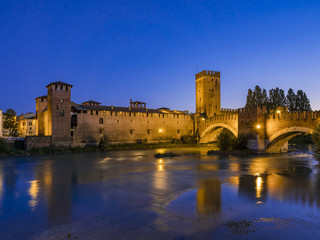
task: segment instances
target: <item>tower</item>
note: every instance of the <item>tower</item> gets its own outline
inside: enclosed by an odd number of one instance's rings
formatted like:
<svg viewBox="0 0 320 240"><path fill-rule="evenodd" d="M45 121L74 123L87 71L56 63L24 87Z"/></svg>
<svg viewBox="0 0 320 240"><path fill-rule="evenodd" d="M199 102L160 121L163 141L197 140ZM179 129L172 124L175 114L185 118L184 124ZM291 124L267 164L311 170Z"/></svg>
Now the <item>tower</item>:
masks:
<svg viewBox="0 0 320 240"><path fill-rule="evenodd" d="M48 96L47 94L48 102L47 108L48 114L48 125L49 133L52 137L52 143L56 145L69 145L71 142L71 91L72 85L66 83L60 82L55 82L51 83L47 86Z"/></svg>
<svg viewBox="0 0 320 240"><path fill-rule="evenodd" d="M213 117L216 113L220 112L221 107L220 86L220 72L210 71L205 70L195 75L196 87L196 115L206 117Z"/></svg>

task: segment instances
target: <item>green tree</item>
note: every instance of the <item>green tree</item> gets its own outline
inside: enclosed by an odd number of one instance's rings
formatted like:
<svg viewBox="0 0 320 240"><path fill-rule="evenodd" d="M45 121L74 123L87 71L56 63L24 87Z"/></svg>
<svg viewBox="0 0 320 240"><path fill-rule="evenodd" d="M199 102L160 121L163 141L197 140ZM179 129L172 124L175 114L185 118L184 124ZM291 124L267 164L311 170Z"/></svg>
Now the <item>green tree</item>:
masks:
<svg viewBox="0 0 320 240"><path fill-rule="evenodd" d="M296 96L296 111L311 111L311 108L310 101L307 96L302 90L298 90Z"/></svg>
<svg viewBox="0 0 320 240"><path fill-rule="evenodd" d="M269 103L269 97L268 97L266 89L263 89L262 92L262 105L267 106Z"/></svg>
<svg viewBox="0 0 320 240"><path fill-rule="evenodd" d="M256 86L253 93L254 101L254 106L259 106L263 105L263 100L264 98L262 92L262 88L261 90L260 86L256 85Z"/></svg>
<svg viewBox="0 0 320 240"><path fill-rule="evenodd" d="M253 91L250 89L248 89L248 92L246 102L246 108L251 108L255 106L254 103L255 105L255 101L253 95Z"/></svg>
<svg viewBox="0 0 320 240"><path fill-rule="evenodd" d="M319 151L320 149L320 124L318 124L314 129L314 131L312 135L312 139L314 143L318 149Z"/></svg>
<svg viewBox="0 0 320 240"><path fill-rule="evenodd" d="M224 151L232 149L235 145L236 139L232 133L228 130L227 129L223 129L219 135L218 135L217 139L217 143L219 150Z"/></svg>
<svg viewBox="0 0 320 240"><path fill-rule="evenodd" d="M287 103L288 109L291 113L292 112L297 110L296 105L296 95L293 89L291 87L288 91L286 98L287 98Z"/></svg>
<svg viewBox="0 0 320 240"><path fill-rule="evenodd" d="M280 89L277 86L277 88L269 90L269 104L268 108L271 109L275 109L279 107L283 107L286 106L287 102L287 100L285 95L284 90Z"/></svg>
<svg viewBox="0 0 320 240"><path fill-rule="evenodd" d="M4 112L3 127L4 128L9 130L9 135L12 136L18 136L17 125L18 127L18 125L16 121L16 112L12 109L7 109L5 113Z"/></svg>

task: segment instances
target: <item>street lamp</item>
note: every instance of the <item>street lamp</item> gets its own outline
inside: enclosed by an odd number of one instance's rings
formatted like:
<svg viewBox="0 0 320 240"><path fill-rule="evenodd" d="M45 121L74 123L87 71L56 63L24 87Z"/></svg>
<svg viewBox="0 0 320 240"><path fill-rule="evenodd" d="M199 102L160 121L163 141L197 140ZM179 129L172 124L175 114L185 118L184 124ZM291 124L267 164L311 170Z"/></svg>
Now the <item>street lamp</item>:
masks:
<svg viewBox="0 0 320 240"><path fill-rule="evenodd" d="M261 129L261 125L258 124L256 127L257 129Z"/></svg>

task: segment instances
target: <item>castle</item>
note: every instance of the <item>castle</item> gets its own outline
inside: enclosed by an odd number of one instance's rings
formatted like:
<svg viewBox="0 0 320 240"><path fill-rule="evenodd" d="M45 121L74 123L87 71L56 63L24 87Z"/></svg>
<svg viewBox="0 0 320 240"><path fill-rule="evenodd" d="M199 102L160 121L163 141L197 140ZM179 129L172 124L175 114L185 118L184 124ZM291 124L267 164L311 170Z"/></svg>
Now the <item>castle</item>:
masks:
<svg viewBox="0 0 320 240"><path fill-rule="evenodd" d="M117 143L125 143L141 141L153 142L170 141L174 139L179 139L184 135L193 135L195 130L194 126L193 115L185 111L181 111L171 110L167 108L151 109L147 108L146 103L130 100L129 107L104 106L100 103L92 100L78 104L71 101L71 97L72 85L61 82L54 82L47 85L47 95L36 98L36 111L37 119L36 136L51 136L51 143L55 145L64 146L97 145L103 136L107 136L110 142Z"/></svg>
<svg viewBox="0 0 320 240"><path fill-rule="evenodd" d="M61 82L54 82L47 85L47 95L36 98L36 137L27 142L27 148L56 145L63 146L74 146L97 145L105 135L111 143L158 142L171 141L187 135L196 136L200 143L207 143L215 141L222 130L227 129L236 137L241 135L248 139L248 147L254 151L265 152L282 152L287 150L289 140L300 133L312 134L315 126L320 123L320 112L290 112L285 108L269 110L262 106L250 109L243 108L237 109L221 109L220 72L212 71L203 71L195 75L196 105L196 111L193 115L185 111L178 111L167 108L149 109L144 102L130 100L130 105L126 107L104 106L99 102L91 100L78 104L71 101L72 85Z"/></svg>
<svg viewBox="0 0 320 240"><path fill-rule="evenodd" d="M55 145L71 146L88 145L97 145L103 136L107 136L110 142L117 143L127 143L141 141L153 142L170 141L181 138L181 136L190 135L194 135L199 132L199 127L202 121L216 115L221 112L220 87L220 72L206 71L202 71L196 75L195 81L196 85L196 114L191 114L186 111L171 110L168 108L148 109L145 102L134 101L130 100L130 105L126 107L104 106L99 102L91 100L79 104L72 102L71 97L72 85L62 82L53 82L47 85L47 95L36 98L36 136L51 136L51 143Z"/></svg>

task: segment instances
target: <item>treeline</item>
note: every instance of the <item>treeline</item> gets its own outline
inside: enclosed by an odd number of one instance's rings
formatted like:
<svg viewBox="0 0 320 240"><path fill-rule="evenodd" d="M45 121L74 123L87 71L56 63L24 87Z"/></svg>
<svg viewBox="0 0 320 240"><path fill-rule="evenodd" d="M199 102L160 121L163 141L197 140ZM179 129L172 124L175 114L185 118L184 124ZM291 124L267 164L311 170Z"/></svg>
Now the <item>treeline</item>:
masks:
<svg viewBox="0 0 320 240"><path fill-rule="evenodd" d="M265 106L269 110L275 109L279 107L287 107L289 111L293 112L296 111L311 111L310 101L307 96L306 93L301 90L299 90L295 93L293 89L290 88L286 95L283 89L279 89L278 87L274 89L269 90L269 95L265 89L261 89L258 85L253 90L249 88L246 101L246 107L248 108L260 106Z"/></svg>

